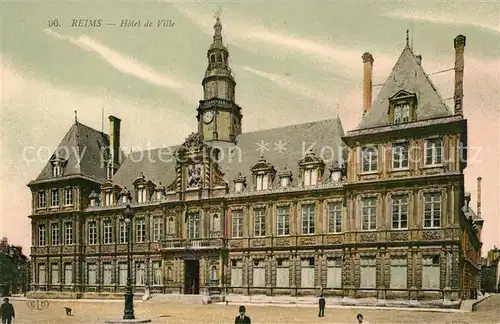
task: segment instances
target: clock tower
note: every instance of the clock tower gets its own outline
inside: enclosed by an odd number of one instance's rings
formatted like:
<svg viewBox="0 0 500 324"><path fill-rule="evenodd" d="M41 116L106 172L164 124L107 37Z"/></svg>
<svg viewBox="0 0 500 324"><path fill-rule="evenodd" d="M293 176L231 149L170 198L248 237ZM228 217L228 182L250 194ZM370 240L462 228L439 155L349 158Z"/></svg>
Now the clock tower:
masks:
<svg viewBox="0 0 500 324"><path fill-rule="evenodd" d="M232 75L228 63L229 53L222 41L222 26L219 18L217 15L214 30L213 42L207 52L208 66L202 83L204 91L204 99L200 101L197 109L198 129L199 133L203 136L204 141L214 141L235 142L236 136L241 134L241 123L242 119L241 108L235 102L235 89L236 83Z"/></svg>

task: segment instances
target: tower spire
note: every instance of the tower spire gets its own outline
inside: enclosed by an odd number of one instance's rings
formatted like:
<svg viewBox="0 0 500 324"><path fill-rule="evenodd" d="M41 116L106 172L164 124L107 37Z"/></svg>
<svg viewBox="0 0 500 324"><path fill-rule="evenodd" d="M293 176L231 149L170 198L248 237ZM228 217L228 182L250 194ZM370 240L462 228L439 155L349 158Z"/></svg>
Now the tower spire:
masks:
<svg viewBox="0 0 500 324"><path fill-rule="evenodd" d="M409 45L409 29L407 29L406 32L406 46L407 48L411 47Z"/></svg>
<svg viewBox="0 0 500 324"><path fill-rule="evenodd" d="M220 6L219 5L215 11L214 16L214 17L216 20L216 22L214 26L214 37L213 35L214 44L219 41L221 42L221 46L222 44L222 25L220 21L220 16L222 12L222 10Z"/></svg>

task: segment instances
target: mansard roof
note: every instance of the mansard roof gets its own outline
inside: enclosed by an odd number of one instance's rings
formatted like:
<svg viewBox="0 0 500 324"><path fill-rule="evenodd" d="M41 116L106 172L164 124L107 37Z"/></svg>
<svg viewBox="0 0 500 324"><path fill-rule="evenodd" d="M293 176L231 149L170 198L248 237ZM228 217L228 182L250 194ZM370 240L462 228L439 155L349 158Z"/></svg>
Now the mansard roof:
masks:
<svg viewBox="0 0 500 324"><path fill-rule="evenodd" d="M361 129L389 125L390 123L388 116L389 100L397 94L406 93L410 94L415 93L417 101L416 116L416 121L452 116L453 112L447 106L434 85L427 75L416 57L408 45L406 46L381 89L375 100L360 122L357 129Z"/></svg>
<svg viewBox="0 0 500 324"><path fill-rule="evenodd" d="M81 176L93 179L99 182L104 182L106 179L106 169L101 160L101 154L109 145L109 139L108 135L80 123L76 121L66 134L51 157L65 160L65 164L62 175L56 178L52 177L52 162L48 161L35 181L29 183L34 184L40 181L63 178L69 176Z"/></svg>
<svg viewBox="0 0 500 324"><path fill-rule="evenodd" d="M264 130L244 133L237 137L237 144L217 142L208 144L220 150L219 163L222 172L231 189L234 185L233 180L237 179L239 172L248 179L252 179L252 167L256 165L263 154L268 162L277 170L283 170L286 166L294 175L298 175L299 169L298 161L302 159L310 148L319 156L323 148L324 159L329 159L333 153L335 160L341 154L345 154L344 148L341 137L345 135L340 119L331 119ZM113 182L121 186L133 187L132 183L141 171L148 178L157 180L169 185L175 180L176 174L175 168L176 166L175 153L180 146L163 148L147 151L133 152L122 164L113 177ZM294 177L292 185L297 185L298 177Z"/></svg>

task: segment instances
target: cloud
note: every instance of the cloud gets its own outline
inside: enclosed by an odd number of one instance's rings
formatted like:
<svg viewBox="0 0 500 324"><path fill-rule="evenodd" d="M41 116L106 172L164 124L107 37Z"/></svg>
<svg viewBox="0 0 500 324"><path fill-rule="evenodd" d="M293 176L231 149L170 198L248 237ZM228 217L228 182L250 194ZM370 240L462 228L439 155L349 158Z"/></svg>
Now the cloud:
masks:
<svg viewBox="0 0 500 324"><path fill-rule="evenodd" d="M452 14L453 10L449 12L444 11L434 12L430 11L414 10L409 11L401 10L394 11L391 11L384 14L385 16L407 20L421 21L439 24L454 25L466 25L498 33L500 33L500 25L498 22L498 16L489 19L484 16L478 17L473 14L460 12L455 12L456 14Z"/></svg>
<svg viewBox="0 0 500 324"><path fill-rule="evenodd" d="M98 55L101 59L105 61L113 67L121 72L135 77L152 84L162 87L168 88L180 95L185 99L191 100L191 91L192 85L176 81L156 71L144 63L129 57L109 47L90 37L84 35L76 37L66 36L49 29L44 29L44 32L56 39L67 41L85 50Z"/></svg>

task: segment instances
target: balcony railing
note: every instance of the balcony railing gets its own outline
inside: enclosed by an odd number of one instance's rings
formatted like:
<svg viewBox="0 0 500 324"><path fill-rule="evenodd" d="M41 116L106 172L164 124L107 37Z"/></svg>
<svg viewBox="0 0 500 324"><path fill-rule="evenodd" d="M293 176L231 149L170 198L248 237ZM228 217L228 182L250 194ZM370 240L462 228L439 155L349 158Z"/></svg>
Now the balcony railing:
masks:
<svg viewBox="0 0 500 324"><path fill-rule="evenodd" d="M177 249L219 249L223 247L223 238L207 238L205 239L172 239L163 241L161 245L160 249L170 249L168 250Z"/></svg>

